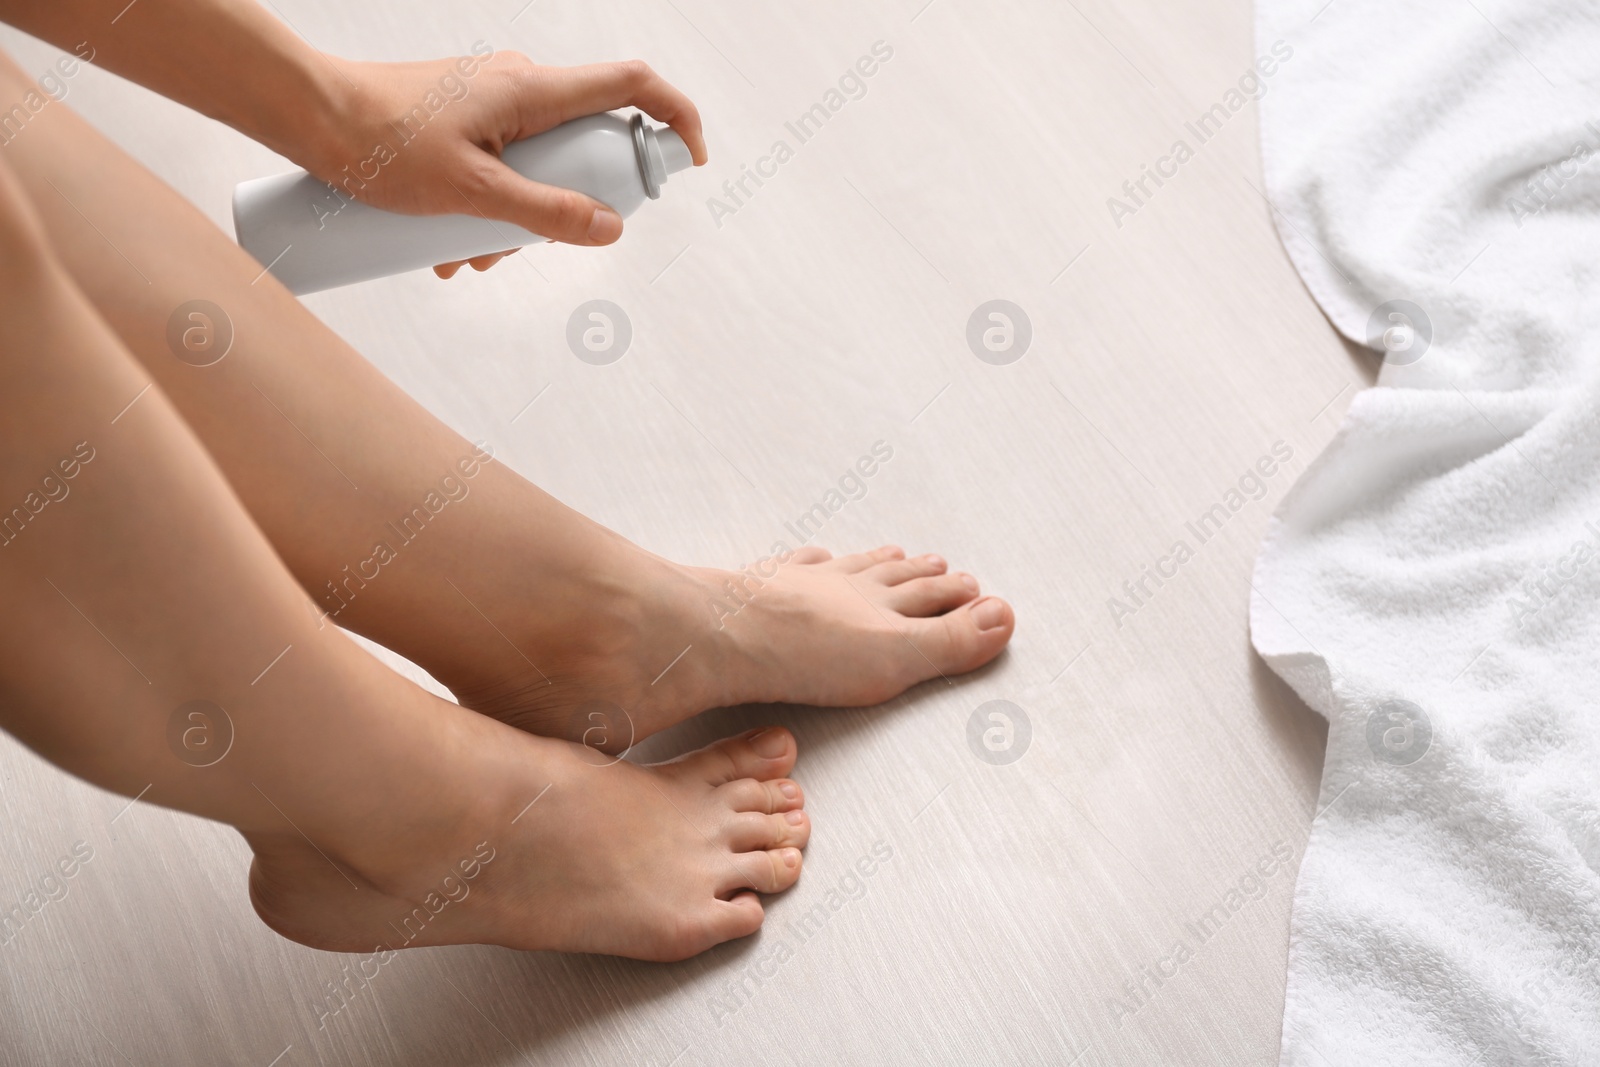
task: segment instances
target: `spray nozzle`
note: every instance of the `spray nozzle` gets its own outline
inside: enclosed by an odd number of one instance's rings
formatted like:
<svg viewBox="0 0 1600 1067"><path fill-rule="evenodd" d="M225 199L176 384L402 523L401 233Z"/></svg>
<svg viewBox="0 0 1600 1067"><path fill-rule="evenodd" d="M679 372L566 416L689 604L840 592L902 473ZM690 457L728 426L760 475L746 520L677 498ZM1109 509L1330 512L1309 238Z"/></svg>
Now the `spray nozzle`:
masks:
<svg viewBox="0 0 1600 1067"><path fill-rule="evenodd" d="M667 181L668 175L686 169L693 164L689 149L678 134L669 128L649 126L642 114L636 113L629 123L641 177L649 199L658 199L661 194L660 187Z"/></svg>

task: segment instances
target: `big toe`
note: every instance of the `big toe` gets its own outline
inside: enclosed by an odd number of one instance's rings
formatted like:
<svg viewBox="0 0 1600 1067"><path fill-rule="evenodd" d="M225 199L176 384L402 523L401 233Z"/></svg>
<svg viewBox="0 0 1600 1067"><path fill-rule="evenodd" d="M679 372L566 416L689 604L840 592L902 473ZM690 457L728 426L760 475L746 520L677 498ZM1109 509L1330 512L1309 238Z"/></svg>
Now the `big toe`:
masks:
<svg viewBox="0 0 1600 1067"><path fill-rule="evenodd" d="M692 957L720 943L751 935L761 927L764 919L764 909L757 894L747 889L724 891L725 896L711 898L697 916L691 919L677 921L674 931L655 952L642 954L643 958L664 962L678 962Z"/></svg>
<svg viewBox="0 0 1600 1067"><path fill-rule="evenodd" d="M673 761L669 766L680 773L692 776L714 786L746 778L768 780L785 776L792 770L798 754L794 736L783 727L767 727L722 740Z"/></svg>
<svg viewBox="0 0 1600 1067"><path fill-rule="evenodd" d="M913 625L922 635L915 643L943 674L962 673L976 669L996 657L1013 635L1015 620L1011 606L999 597L986 596L937 617L914 620Z"/></svg>
<svg viewBox="0 0 1600 1067"><path fill-rule="evenodd" d="M764 919L764 910L759 898L754 892L736 892L729 900L713 900L708 930L715 939L716 943L750 935L760 928Z"/></svg>

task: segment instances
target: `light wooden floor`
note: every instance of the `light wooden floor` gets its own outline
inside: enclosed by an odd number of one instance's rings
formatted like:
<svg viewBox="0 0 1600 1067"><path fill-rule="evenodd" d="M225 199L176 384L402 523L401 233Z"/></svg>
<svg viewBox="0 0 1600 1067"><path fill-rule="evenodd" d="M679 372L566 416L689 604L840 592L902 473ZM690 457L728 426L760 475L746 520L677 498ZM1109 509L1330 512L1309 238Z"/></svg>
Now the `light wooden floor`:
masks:
<svg viewBox="0 0 1600 1067"><path fill-rule="evenodd" d="M824 528L819 541L845 551L889 541L943 553L1017 605L1013 649L994 667L866 711L744 710L716 714L661 739L661 752L769 718L795 729L816 832L801 885L771 905L764 934L674 967L472 948L403 953L319 1028L318 1015L347 958L299 948L261 927L245 900L246 849L230 830L90 789L0 737L0 908L82 840L94 859L0 955L0 1062L7 1064L607 1064L890 1063L1275 1064L1293 875L1315 806L1324 729L1250 654L1245 620L1251 561L1271 508L1330 435L1365 371L1322 320L1279 247L1261 190L1253 104L1202 145L1183 125L1221 100L1256 57L1247 1L987 0L741 5L700 0L523 1L276 0L284 17L323 49L369 59L465 52L476 39L556 63L642 55L688 90L705 112L714 162L672 182L606 253L548 247L447 285L423 274L312 297L310 306L443 417L567 501L665 555L731 566L757 557L880 439L894 456ZM93 70L73 81L69 101L226 227L234 182L284 168L265 148ZM622 361L598 368L573 358L563 340L568 314L593 297L623 306L635 335ZM1026 310L1032 346L1009 366L980 362L964 338L970 314L996 297ZM1024 709L1032 740L1013 764L981 762L966 739L973 710L998 698ZM785 129L880 40L893 54L806 144ZM1293 456L1203 542L1188 528L1279 443ZM1105 202L1183 138L1195 152L1119 228ZM717 225L706 202L783 138L794 155ZM1193 553L1129 615L1107 607L1182 540ZM0 36L29 70L43 70L52 53L12 32ZM875 849L891 856L859 881L849 872ZM1204 939L1193 925L1219 901L1225 908ZM1290 44L1316 48L1314 24Z"/></svg>

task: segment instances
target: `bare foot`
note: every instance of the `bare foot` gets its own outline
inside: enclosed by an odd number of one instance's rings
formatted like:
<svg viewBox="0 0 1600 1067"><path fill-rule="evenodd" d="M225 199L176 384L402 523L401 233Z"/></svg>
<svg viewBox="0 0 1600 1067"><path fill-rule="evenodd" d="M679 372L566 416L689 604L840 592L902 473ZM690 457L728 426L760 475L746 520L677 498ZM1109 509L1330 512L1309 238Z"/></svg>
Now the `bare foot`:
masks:
<svg viewBox="0 0 1600 1067"><path fill-rule="evenodd" d="M785 777L795 764L796 748L789 732L777 727L721 741L669 763L646 766L607 760L588 748L513 732L484 719L482 730L440 755L461 762L462 793L455 797L395 797L394 818L344 855L296 836L247 835L256 853L250 876L251 901L266 924L292 940L323 950L369 953L426 945L486 943L516 948L602 953L658 961L682 960L723 941L752 934L764 920L758 893L779 892L797 881L810 828L799 786ZM463 817L448 840L419 840L408 834L407 803L460 805Z"/></svg>
<svg viewBox="0 0 1600 1067"><path fill-rule="evenodd" d="M623 543L629 552L577 590L554 593L545 604L502 607L500 617L528 619L521 641L522 663L505 657L473 679L444 679L462 704L528 731L577 741L614 751L709 708L762 701L858 707L880 703L926 679L969 672L996 657L1012 636L1015 616L1007 602L981 593L975 577L949 572L945 561L931 554L908 559L897 545L835 559L822 548L802 548L780 564L774 557L737 572L677 566Z"/></svg>

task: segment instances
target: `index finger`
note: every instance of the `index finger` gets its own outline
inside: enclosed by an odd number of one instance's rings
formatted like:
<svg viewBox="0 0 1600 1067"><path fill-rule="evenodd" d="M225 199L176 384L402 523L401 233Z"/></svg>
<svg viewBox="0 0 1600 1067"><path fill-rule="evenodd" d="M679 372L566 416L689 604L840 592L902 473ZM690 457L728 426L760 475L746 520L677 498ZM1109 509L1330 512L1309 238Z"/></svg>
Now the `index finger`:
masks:
<svg viewBox="0 0 1600 1067"><path fill-rule="evenodd" d="M631 106L666 124L682 137L696 166L704 164L708 158L698 110L688 97L639 59L566 68L547 68L540 72L547 80L549 95L541 104L555 107L561 122L596 113Z"/></svg>

